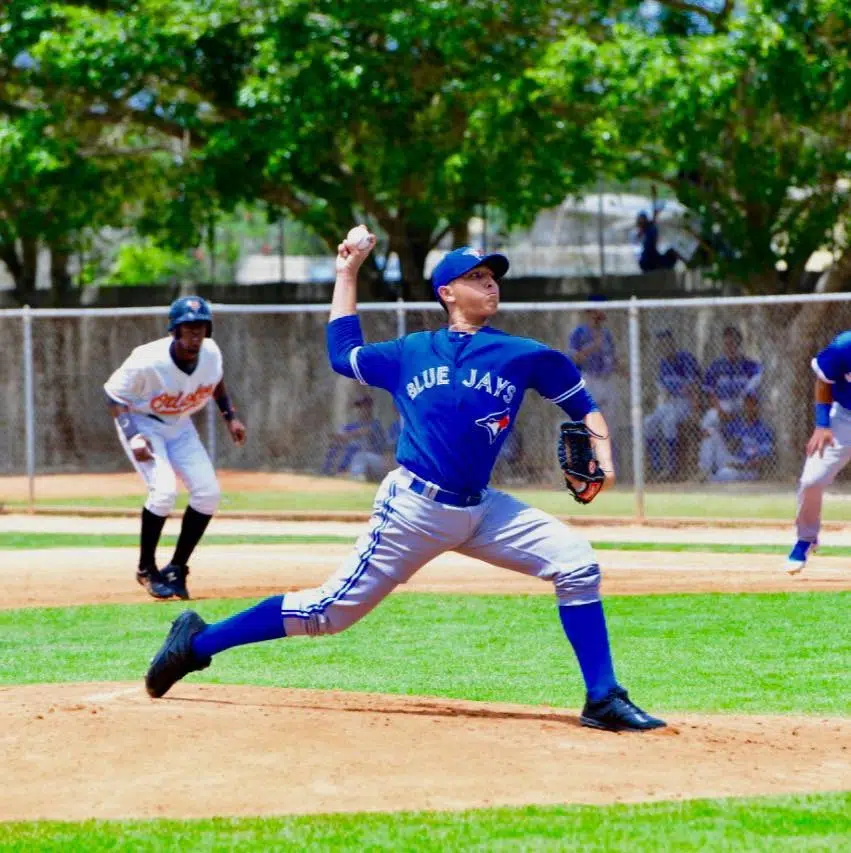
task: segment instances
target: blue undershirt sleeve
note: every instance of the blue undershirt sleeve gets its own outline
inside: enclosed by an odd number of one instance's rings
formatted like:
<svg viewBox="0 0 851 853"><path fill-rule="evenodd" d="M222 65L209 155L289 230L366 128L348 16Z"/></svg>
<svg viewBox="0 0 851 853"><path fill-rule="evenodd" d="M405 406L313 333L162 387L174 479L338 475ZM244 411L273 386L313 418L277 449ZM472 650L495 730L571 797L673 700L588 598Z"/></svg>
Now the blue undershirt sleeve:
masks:
<svg viewBox="0 0 851 853"><path fill-rule="evenodd" d="M585 383L575 365L565 354L553 349L544 348L533 355L534 363L530 377L530 386L545 398L556 404L573 420L580 421L591 411L599 409L585 387Z"/></svg>
<svg viewBox="0 0 851 853"><path fill-rule="evenodd" d="M383 388L392 392L398 383L402 344L402 339L365 345L359 319L356 315L348 315L331 321L327 326L326 335L328 353L331 365L335 372L357 380L362 384Z"/></svg>

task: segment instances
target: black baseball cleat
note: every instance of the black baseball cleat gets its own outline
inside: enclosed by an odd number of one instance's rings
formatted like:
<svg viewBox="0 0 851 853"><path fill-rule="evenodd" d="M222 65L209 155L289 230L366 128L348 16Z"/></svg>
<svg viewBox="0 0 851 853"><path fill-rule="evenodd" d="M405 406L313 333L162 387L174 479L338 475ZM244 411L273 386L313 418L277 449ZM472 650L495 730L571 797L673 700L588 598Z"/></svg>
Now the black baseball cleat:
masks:
<svg viewBox="0 0 851 853"><path fill-rule="evenodd" d="M170 598L175 594L171 586L164 582L162 577L156 566L152 566L144 567L140 566L137 570L136 575L137 582L155 599L164 600Z"/></svg>
<svg viewBox="0 0 851 853"><path fill-rule="evenodd" d="M190 595L186 585L186 578L189 573L189 567L170 563L160 573L162 582L170 588L171 594L183 600L190 600Z"/></svg>
<svg viewBox="0 0 851 853"><path fill-rule="evenodd" d="M584 726L615 732L626 731L645 731L665 727L666 723L660 719L652 717L629 700L627 691L619 686L611 689L605 698L596 702L587 700L580 717L580 722Z"/></svg>
<svg viewBox="0 0 851 853"><path fill-rule="evenodd" d="M191 672L205 669L211 664L211 658L199 658L192 650L192 638L206 627L206 623L197 613L187 610L180 614L173 622L165 642L153 658L145 677L146 692L153 698L160 698L178 681Z"/></svg>

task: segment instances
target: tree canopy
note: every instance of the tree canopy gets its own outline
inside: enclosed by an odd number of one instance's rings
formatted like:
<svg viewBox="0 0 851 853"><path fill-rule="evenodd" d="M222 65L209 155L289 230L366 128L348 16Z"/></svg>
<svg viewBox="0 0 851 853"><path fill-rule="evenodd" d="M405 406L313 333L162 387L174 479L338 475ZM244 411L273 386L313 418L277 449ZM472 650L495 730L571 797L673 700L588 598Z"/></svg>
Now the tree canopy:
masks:
<svg viewBox="0 0 851 853"><path fill-rule="evenodd" d="M834 246L841 259L847 250L851 69L847 36L851 15L845 0L749 0L734 7L666 0L663 14L644 18L635 4L584 0L472 0L463 4L416 0L403 7L385 0L122 0L108 3L7 0L0 13L0 173L13 177L0 191L0 253L26 239L67 242L79 229L124 217L169 246L193 245L214 210L229 210L246 199L286 210L333 247L354 222L365 221L386 235L385 251L397 251L410 292L420 294L426 253L448 232L463 240L466 222L482 203L499 207L509 225L528 224L538 211L608 179L648 178L666 184L688 208L711 269L756 290L772 289L776 264L786 265L788 286L797 289L805 259L820 245Z"/></svg>
<svg viewBox="0 0 851 853"><path fill-rule="evenodd" d="M790 3L776 2L743 4L740 14L725 20L723 31L687 35L647 32L635 27L616 27L611 37L600 42L575 29L551 47L544 62L531 74L545 97L571 113L583 113L588 136L587 149L596 152L600 169L618 178L645 177L667 185L690 212L691 226L703 244L707 259L718 275L738 280L751 290L773 292L780 286L775 271L779 266L785 286L796 291L809 256L820 247L833 248L840 257L848 250L851 162L851 41L851 7L840 0L806 0Z"/></svg>

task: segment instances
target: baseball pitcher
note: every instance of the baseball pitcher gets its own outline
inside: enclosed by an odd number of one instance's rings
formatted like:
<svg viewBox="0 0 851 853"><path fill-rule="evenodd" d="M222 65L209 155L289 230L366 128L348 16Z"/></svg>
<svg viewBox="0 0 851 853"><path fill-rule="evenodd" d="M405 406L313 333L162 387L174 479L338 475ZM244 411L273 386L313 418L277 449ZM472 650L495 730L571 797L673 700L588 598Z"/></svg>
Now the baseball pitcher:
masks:
<svg viewBox="0 0 851 853"><path fill-rule="evenodd" d="M234 443L243 444L247 431L237 416L224 385L222 352L212 338L212 312L207 302L196 295L176 299L169 309L168 336L137 347L104 385L108 408L115 421L119 441L149 490L141 518L140 553L136 579L155 599L190 598L186 583L189 559L218 506L220 491L213 466L190 417L215 398ZM161 572L157 568L155 554L164 523L175 505L179 477L191 495L172 560Z"/></svg>
<svg viewBox="0 0 851 853"><path fill-rule="evenodd" d="M178 617L146 674L146 687L151 697L160 697L186 673L209 666L212 656L232 646L287 636L336 634L354 624L434 557L450 549L553 584L563 629L578 659L588 695L580 720L584 725L613 731L654 729L666 725L638 708L615 678L600 591L600 567L589 543L561 521L487 485L500 448L514 424L526 391L534 390L561 408L569 416L558 437L559 456L568 489L585 504L614 479L606 422L586 390L577 368L566 355L534 340L512 336L487 325L499 308L500 280L510 267L506 256L461 248L447 254L433 272L433 292L446 311L449 325L437 332L417 332L389 342L366 344L363 338L356 308L356 274L376 241L364 228L363 237L350 236L338 246L337 275L327 335L329 357L334 371L390 392L404 423L396 451L399 466L384 479L376 496L370 525L347 561L320 587L276 596L217 624L209 625L189 610Z"/></svg>

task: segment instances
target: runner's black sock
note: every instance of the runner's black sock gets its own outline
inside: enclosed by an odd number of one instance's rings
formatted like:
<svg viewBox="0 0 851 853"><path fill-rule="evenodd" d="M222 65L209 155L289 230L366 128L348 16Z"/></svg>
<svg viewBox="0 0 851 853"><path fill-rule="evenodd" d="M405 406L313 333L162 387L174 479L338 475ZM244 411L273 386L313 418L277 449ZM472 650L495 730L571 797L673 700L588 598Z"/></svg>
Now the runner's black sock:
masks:
<svg viewBox="0 0 851 853"><path fill-rule="evenodd" d="M165 516L158 516L143 507L141 519L140 552L139 568L147 568L155 566L156 550L166 518Z"/></svg>
<svg viewBox="0 0 851 853"><path fill-rule="evenodd" d="M189 506L184 513L181 530L171 563L180 566L186 565L194 549L203 535L212 516L200 513Z"/></svg>

